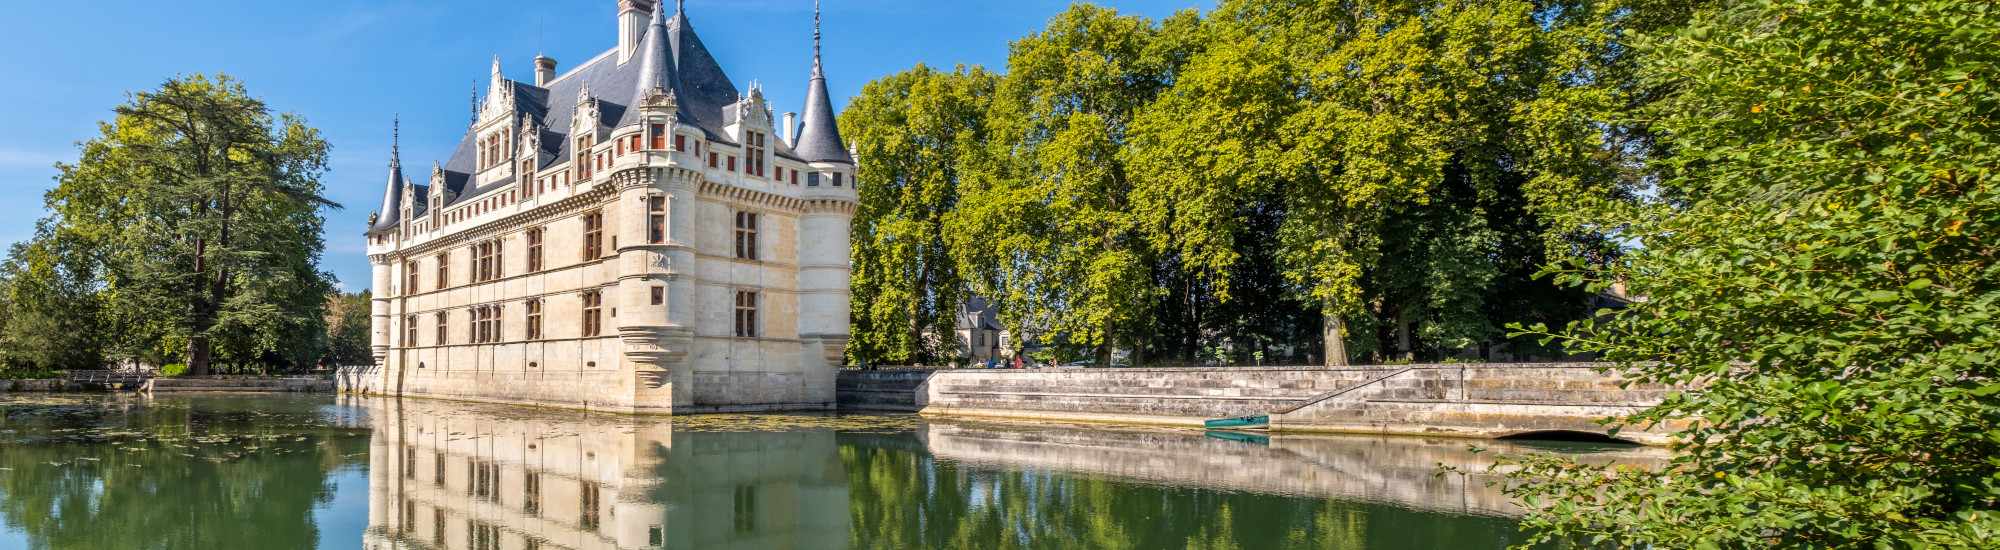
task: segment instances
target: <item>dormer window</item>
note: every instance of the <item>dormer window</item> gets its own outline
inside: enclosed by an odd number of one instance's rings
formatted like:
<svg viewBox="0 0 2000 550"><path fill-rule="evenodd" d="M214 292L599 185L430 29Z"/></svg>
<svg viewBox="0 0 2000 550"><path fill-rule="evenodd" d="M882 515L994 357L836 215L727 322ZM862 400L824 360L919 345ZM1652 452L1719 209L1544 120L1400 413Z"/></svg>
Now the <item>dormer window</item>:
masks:
<svg viewBox="0 0 2000 550"><path fill-rule="evenodd" d="M751 131L746 134L746 148L745 173L763 178L765 171L765 165L764 158L766 153L767 135L760 132Z"/></svg>
<svg viewBox="0 0 2000 550"><path fill-rule="evenodd" d="M653 124L649 126L649 135L651 136L650 145L650 149L655 150L662 150L666 149L666 127L662 124Z"/></svg>
<svg viewBox="0 0 2000 550"><path fill-rule="evenodd" d="M534 178L534 160L525 160L521 163L520 174L516 176L520 183L520 196L524 199L531 197L537 192L537 187L541 182Z"/></svg>

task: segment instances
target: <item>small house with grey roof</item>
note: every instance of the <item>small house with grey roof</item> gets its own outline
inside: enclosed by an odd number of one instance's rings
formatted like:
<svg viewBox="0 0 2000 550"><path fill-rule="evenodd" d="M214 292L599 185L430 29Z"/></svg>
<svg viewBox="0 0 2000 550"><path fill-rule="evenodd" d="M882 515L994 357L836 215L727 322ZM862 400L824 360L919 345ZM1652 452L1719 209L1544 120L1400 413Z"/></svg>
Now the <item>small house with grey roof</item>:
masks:
<svg viewBox="0 0 2000 550"><path fill-rule="evenodd" d="M373 271L373 387L388 394L658 413L832 408L835 376L849 336L849 230L856 202L855 162L839 135L819 53L819 15L815 9L812 71L803 115L776 116L756 83L741 89L705 47L681 2L617 1L617 46L560 73L556 59L536 56L532 81L510 80L496 56L465 133L451 157L411 177L392 145L384 196L365 233Z"/></svg>

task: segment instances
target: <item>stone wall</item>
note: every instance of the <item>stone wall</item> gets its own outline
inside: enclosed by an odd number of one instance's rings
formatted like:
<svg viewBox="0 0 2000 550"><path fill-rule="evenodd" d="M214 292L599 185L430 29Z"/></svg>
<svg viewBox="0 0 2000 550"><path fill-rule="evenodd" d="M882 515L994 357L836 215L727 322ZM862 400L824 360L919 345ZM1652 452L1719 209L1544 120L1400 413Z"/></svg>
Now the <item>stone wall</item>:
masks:
<svg viewBox="0 0 2000 550"><path fill-rule="evenodd" d="M78 391L84 389L79 387L73 389L67 381L59 379L28 379L24 380L0 380L0 392L43 392Z"/></svg>
<svg viewBox="0 0 2000 550"><path fill-rule="evenodd" d="M147 380L141 391L158 393L165 392L199 391L210 392L333 392L337 383L332 379L312 377L278 378L243 376L213 377L157 378Z"/></svg>
<svg viewBox="0 0 2000 550"><path fill-rule="evenodd" d="M1428 365L1335 369L1294 367L1159 369L905 370L841 372L837 386L842 408L912 410L935 415L1032 418L1200 426L1207 419L1270 414L1272 430L1424 435L1491 438L1550 432L1610 433L1600 419L1632 413L1659 402L1676 387L1624 383L1621 376L1599 372L1603 365L1583 363ZM1660 444L1677 426L1622 430L1618 438Z"/></svg>
<svg viewBox="0 0 2000 550"><path fill-rule="evenodd" d="M1206 419L1262 414L1367 380L1381 369L1330 369L1311 367L1244 367L1232 368L1138 369L997 369L842 371L838 386L843 407L910 410L964 416L1064 417L1198 426Z"/></svg>

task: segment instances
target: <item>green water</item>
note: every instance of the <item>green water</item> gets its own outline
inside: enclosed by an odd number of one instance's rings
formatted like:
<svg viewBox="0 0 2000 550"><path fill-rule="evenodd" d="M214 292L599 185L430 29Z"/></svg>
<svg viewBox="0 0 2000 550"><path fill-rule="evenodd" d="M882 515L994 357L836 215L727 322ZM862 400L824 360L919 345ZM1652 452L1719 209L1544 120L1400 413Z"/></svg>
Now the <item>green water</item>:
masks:
<svg viewBox="0 0 2000 550"><path fill-rule="evenodd" d="M635 417L418 400L346 400L325 396L204 395L159 397L0 394L0 549L126 549L447 548L452 549L837 548L1501 548L1516 540L1514 509L1483 478L1436 474L1437 463L1477 466L1490 455L1469 452L1466 441L1322 437L1217 438L1195 431L935 421L907 415ZM1556 447L1554 452L1591 452L1594 460L1657 460L1645 450Z"/></svg>

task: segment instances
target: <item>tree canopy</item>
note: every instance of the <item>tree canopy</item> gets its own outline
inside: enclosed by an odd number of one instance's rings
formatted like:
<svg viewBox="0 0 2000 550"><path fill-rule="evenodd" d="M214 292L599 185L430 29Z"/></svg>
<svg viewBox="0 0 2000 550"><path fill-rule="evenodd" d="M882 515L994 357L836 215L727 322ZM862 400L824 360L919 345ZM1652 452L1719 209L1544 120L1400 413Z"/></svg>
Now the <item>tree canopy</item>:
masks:
<svg viewBox="0 0 2000 550"><path fill-rule="evenodd" d="M8 262L6 299L17 308L0 337L6 362L46 368L93 368L112 360L134 360L157 365L186 360L193 374L203 374L212 359L240 366L311 365L325 349L325 300L332 290L332 277L318 268L323 249L321 208L338 207L320 197L328 144L297 115L275 114L233 78L196 76L169 79L159 89L134 93L100 129L100 136L82 143L78 162L58 164L57 186L45 196L50 212L33 241L15 248Z"/></svg>
<svg viewBox="0 0 2000 550"><path fill-rule="evenodd" d="M918 91L913 83L936 74L925 67L877 82L856 99L844 123L860 140L862 180L884 188L865 187L856 248L856 359L896 362L949 358L940 350L914 354L922 333L950 331L946 315L966 293L992 298L1010 331L1091 350L1104 365L1115 347L1154 361L1192 360L1225 343L1242 356L1282 344L1292 360L1315 356L1328 363L1447 357L1506 340L1506 321L1566 322L1588 314L1589 293L1534 278L1550 258L1587 257L1599 262L1617 253L1608 227L1564 224L1554 215L1587 199L1631 200L1636 183L1612 152L1631 138L1603 116L1640 95L1624 42L1630 32L1672 17L1637 17L1634 3L1470 0L1347 2L1228 0L1204 16L1190 10L1157 22L1082 3L1053 18L1045 29L1013 43L1004 77L972 69L978 88ZM1558 354L1527 339L1509 342L1515 355ZM902 114L949 112L947 130ZM909 184L913 174L950 182L949 186ZM901 271L886 271L882 258L896 258Z"/></svg>

